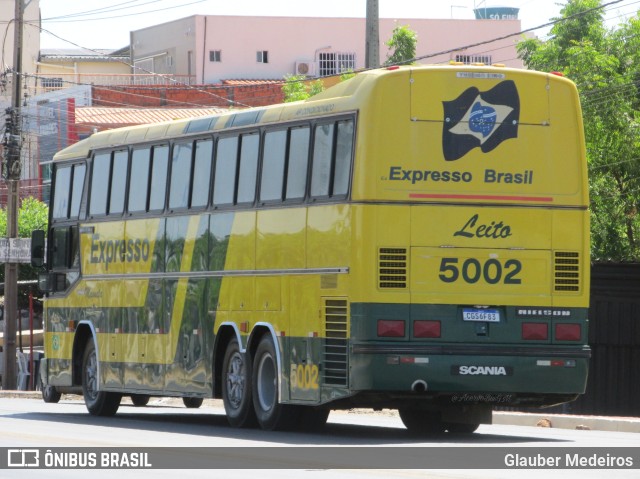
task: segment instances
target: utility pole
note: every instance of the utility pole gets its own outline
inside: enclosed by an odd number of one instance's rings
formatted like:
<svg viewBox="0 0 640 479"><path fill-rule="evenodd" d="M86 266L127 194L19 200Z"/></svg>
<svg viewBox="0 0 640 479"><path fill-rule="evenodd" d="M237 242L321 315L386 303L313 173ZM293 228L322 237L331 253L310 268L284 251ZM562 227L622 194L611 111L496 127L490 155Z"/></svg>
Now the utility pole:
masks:
<svg viewBox="0 0 640 479"><path fill-rule="evenodd" d="M22 93L21 88L24 0L15 0L14 37L14 54L12 84L12 107L7 110L6 127L4 145L5 161L4 165L7 188L7 236L10 240L18 237L18 186L21 169L21 109ZM2 379L2 386L4 390L16 389L17 384L16 363L17 300L18 264L9 259L5 265L4 314L4 340L3 351L4 371Z"/></svg>
<svg viewBox="0 0 640 479"><path fill-rule="evenodd" d="M367 0L366 19L366 37L365 68L377 68L380 66L379 43L379 0Z"/></svg>

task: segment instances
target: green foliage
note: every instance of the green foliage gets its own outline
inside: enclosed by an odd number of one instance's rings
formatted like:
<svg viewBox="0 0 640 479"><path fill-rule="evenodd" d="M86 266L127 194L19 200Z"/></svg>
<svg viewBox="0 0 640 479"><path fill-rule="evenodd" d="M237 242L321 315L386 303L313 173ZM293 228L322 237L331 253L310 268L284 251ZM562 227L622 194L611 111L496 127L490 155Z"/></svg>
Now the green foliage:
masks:
<svg viewBox="0 0 640 479"><path fill-rule="evenodd" d="M306 83L306 76L302 75L285 75L285 84L281 87L285 97L284 102L291 102L304 100L321 92L324 91L324 85L320 79L314 80L308 87Z"/></svg>
<svg viewBox="0 0 640 479"><path fill-rule="evenodd" d="M385 43L393 53L389 54L385 65L393 65L410 63L416 56L417 37L417 33L409 28L409 26L404 26L396 25L392 33L392 37Z"/></svg>
<svg viewBox="0 0 640 479"><path fill-rule="evenodd" d="M22 238L30 238L32 230L42 229L47 230L48 214L48 206L44 203L32 197L22 200L18 214L18 236ZM18 268L18 277L19 281L32 280L36 280L38 271L29 264L20 264ZM5 208L0 209L0 237L7 237L7 213ZM18 299L20 308L26 308L28 304L28 291L19 287L19 295ZM0 282L4 282L4 264L0 265Z"/></svg>
<svg viewBox="0 0 640 479"><path fill-rule="evenodd" d="M285 97L284 102L291 102L304 100L320 93L325 89L321 79L316 79L307 86L305 75L287 75L285 78L285 84L281 87ZM345 81L355 76L355 73L351 70L347 70L340 75L340 82Z"/></svg>
<svg viewBox="0 0 640 479"><path fill-rule="evenodd" d="M342 82L350 79L356 76L355 72L352 70L351 69L344 71L340 76L340 81Z"/></svg>
<svg viewBox="0 0 640 479"><path fill-rule="evenodd" d="M535 39L528 39L518 44L518 53L528 68L544 71L560 71L577 84L581 99L590 180L592 260L640 261L640 93L636 86L640 78L640 21L637 17L631 18L614 30L608 30L604 23L602 10L590 10L601 5L600 0L569 0L561 11L562 18L568 19L553 26L550 39L545 42Z"/></svg>
<svg viewBox="0 0 640 479"><path fill-rule="evenodd" d="M20 206L18 214L18 236L21 238L30 238L33 230L42 229L46 229L48 218L48 206L44 203L32 197L28 197L23 200ZM7 237L7 210L4 208L0 210L0 237Z"/></svg>

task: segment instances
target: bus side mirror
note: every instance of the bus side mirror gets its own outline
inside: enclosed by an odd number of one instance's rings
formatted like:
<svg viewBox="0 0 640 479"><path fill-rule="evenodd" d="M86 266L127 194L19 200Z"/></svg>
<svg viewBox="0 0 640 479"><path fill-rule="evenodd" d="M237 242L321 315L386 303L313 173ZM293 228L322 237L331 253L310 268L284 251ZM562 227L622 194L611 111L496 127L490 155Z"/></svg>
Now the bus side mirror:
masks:
<svg viewBox="0 0 640 479"><path fill-rule="evenodd" d="M34 267L39 268L44 265L45 253L45 232L42 230L35 230L32 232L31 243L31 265Z"/></svg>

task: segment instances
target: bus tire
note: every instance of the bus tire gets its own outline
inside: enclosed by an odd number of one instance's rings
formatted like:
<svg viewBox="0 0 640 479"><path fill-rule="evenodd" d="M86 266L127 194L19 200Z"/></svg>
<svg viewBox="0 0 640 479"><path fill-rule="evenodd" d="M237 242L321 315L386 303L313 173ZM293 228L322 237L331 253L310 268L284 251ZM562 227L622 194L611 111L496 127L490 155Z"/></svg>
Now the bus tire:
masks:
<svg viewBox="0 0 640 479"><path fill-rule="evenodd" d="M90 414L96 416L111 416L115 415L119 407L121 399L121 394L110 392L98 391L98 359L95 347L93 341L89 341L86 346L84 351L82 365L82 388L85 404Z"/></svg>
<svg viewBox="0 0 640 479"><path fill-rule="evenodd" d="M233 338L227 345L223 361L222 378L222 394L224 407L229 424L234 427L253 427L256 423L255 412L252 404L251 385L251 365L248 354L242 353L239 345L237 339Z"/></svg>
<svg viewBox="0 0 640 479"><path fill-rule="evenodd" d="M42 387L42 398L45 403L57 403L60 401L62 394L56 390L54 386L47 385L47 386Z"/></svg>
<svg viewBox="0 0 640 479"><path fill-rule="evenodd" d="M446 426L442 420L439 413L423 410L416 409L400 408L399 411L399 415L404 425L412 434L423 435L435 435L444 433Z"/></svg>
<svg viewBox="0 0 640 479"><path fill-rule="evenodd" d="M143 407L147 405L149 403L150 397L149 395L139 394L132 394L130 397L133 405L136 407Z"/></svg>
<svg viewBox="0 0 640 479"><path fill-rule="evenodd" d="M186 408L195 409L200 408L203 403L203 398L195 397L182 397L183 403Z"/></svg>
<svg viewBox="0 0 640 479"><path fill-rule="evenodd" d="M274 343L269 336L265 335L260 341L257 348L253 364L253 403L257 419L261 428L265 430L281 430L290 429L296 424L300 411L299 406L281 404L278 400L278 374L277 357Z"/></svg>

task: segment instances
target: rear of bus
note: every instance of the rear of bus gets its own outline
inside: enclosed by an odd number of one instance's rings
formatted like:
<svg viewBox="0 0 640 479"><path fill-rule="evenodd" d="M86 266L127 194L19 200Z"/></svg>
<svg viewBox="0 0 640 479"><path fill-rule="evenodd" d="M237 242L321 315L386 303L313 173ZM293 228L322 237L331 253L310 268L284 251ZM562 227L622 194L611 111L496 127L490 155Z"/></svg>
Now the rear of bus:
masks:
<svg viewBox="0 0 640 479"><path fill-rule="evenodd" d="M435 411L450 418L475 409L476 413L461 422L487 422L491 406L544 406L569 401L585 390L590 351L587 341L589 283L588 196L583 131L578 96L573 82L555 75L503 68L450 66L401 69L369 73L378 76L371 92L372 101L361 108L352 198L357 214L358 235L366 239L354 253L353 274L351 384L362 398L397 405L406 417L419 410Z"/></svg>

